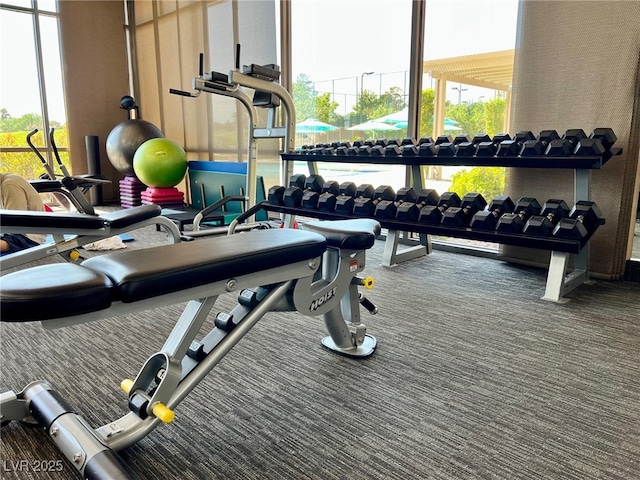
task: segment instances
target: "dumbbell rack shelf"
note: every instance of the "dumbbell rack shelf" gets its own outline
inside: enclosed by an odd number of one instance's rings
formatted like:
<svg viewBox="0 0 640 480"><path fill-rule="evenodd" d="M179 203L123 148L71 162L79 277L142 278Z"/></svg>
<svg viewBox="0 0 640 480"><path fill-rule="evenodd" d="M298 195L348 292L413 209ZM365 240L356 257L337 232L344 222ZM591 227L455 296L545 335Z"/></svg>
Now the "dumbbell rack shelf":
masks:
<svg viewBox="0 0 640 480"><path fill-rule="evenodd" d="M622 153L622 148L613 148L601 156L521 156L456 156L436 155L432 156L408 155L332 155L312 153L302 153L302 151L289 152L281 155L284 162L297 161L312 162L359 163L416 166L444 166L497 167L575 169L586 169L590 170L602 168L609 159Z"/></svg>
<svg viewBox="0 0 640 480"><path fill-rule="evenodd" d="M582 284L589 282L589 242L592 232L583 240L570 240L480 231L467 228L458 228L402 222L384 221L383 225L388 231L382 263L386 267L431 253L430 235L441 235L551 251L545 294L542 299L559 303L568 301L564 296ZM281 155L284 172L292 172L293 162L306 162L310 174L318 174L317 162L368 164L403 165L410 169L413 188L417 191L422 188L422 166L508 167L517 168L574 169L574 200L589 200L591 170L601 169L608 161L622 153L622 149L612 147L601 155L537 156L498 156L440 155L426 156L403 150L403 155L382 153L382 149L375 149L376 155L349 155L325 154L308 151L291 151ZM305 215L316 218L337 219L331 212L303 211L280 206L268 205L267 209L283 213L287 222L292 224L294 215ZM421 244L398 252L400 232L413 232L421 234ZM569 272L569 257L573 255L573 270Z"/></svg>
<svg viewBox="0 0 640 480"><path fill-rule="evenodd" d="M509 245L577 254L585 247L594 232L589 232L588 236L580 240L575 239L564 239L552 237L535 236L522 234L504 233L493 231L473 229L466 227L457 227L405 221L376 219L383 228L394 231L408 231L421 234L462 238ZM323 220L343 220L361 218L355 215L348 215L334 212L322 211L279 205L275 205L264 202L263 208L269 211L302 217L306 216ZM602 219L597 225L599 226L606 222Z"/></svg>

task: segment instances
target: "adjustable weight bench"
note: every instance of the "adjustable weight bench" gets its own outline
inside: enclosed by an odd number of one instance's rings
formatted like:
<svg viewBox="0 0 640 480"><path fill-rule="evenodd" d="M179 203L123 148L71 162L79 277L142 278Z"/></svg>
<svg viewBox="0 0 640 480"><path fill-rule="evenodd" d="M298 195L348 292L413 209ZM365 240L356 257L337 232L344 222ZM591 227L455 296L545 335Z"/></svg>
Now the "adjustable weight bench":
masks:
<svg viewBox="0 0 640 480"><path fill-rule="evenodd" d="M157 205L143 205L132 208L114 211L98 216L80 213L36 212L8 210L0 210L0 233L32 233L51 234L54 242L47 242L41 245L0 257L0 268L5 269L57 254L70 261L75 261L80 259L76 249L93 242L150 225L155 225L164 229L172 243L181 242L181 235L174 223L161 215L161 207Z"/></svg>
<svg viewBox="0 0 640 480"><path fill-rule="evenodd" d="M57 328L182 302L189 302L162 347L146 361L134 379L122 381L121 387L127 394L130 413L95 430L44 380L31 383L18 393L10 391L0 395L0 418L3 423L13 420L41 424L63 454L84 477L90 479L111 479L130 478L135 476L116 453L141 439L162 422L169 423L174 419L174 409L252 327L269 311L296 311L306 316L323 316L329 335L322 342L325 347L343 355L357 358L372 355L377 341L360 321L360 304L374 314L378 309L357 290L359 286L371 287L374 281L356 276L365 268L365 251L372 247L381 227L375 220L364 219L329 222L308 222L303 230L281 229L256 230L239 234L96 256L83 262L41 265L0 276L0 304L3 322L41 321L44 328ZM213 328L201 338L197 336L218 297L231 291L238 294L237 305L229 312L216 314Z"/></svg>

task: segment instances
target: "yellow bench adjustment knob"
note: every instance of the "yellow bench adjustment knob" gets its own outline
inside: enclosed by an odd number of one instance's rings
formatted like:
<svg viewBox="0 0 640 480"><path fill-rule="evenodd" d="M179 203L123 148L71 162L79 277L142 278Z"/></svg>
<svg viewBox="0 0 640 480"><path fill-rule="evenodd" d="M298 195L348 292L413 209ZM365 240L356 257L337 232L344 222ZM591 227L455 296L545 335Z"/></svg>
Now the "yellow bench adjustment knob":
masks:
<svg viewBox="0 0 640 480"><path fill-rule="evenodd" d="M125 393L129 394L134 383L132 379L124 379L121 383L120 387Z"/></svg>
<svg viewBox="0 0 640 480"><path fill-rule="evenodd" d="M367 289L372 289L374 286L374 281L373 277L367 277L362 280L362 285Z"/></svg>
<svg viewBox="0 0 640 480"><path fill-rule="evenodd" d="M74 261L77 261L80 257L80 253L76 250L72 250L69 254L70 259Z"/></svg>
<svg viewBox="0 0 640 480"><path fill-rule="evenodd" d="M163 404L161 403L156 403L153 408L152 411L155 416L164 423L170 423L174 420L175 416L174 412Z"/></svg>
<svg viewBox="0 0 640 480"><path fill-rule="evenodd" d="M174 420L175 416L174 412L163 404L159 402L153 406L152 411L155 416L164 423L170 423ZM129 379L124 379L121 383L121 388L125 393L129 394L134 384L133 380Z"/></svg>

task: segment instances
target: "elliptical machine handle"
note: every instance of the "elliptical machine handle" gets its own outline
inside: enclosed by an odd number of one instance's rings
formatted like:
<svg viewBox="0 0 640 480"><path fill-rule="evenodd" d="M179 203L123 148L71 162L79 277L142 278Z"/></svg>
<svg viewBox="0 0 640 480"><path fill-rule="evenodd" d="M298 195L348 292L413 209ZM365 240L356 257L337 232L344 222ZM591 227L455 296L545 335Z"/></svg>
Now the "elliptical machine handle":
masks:
<svg viewBox="0 0 640 480"><path fill-rule="evenodd" d="M54 171L32 142L31 139L39 130L36 128L27 135L26 140L29 146L36 155L40 160L50 180L56 180L55 172Z"/></svg>

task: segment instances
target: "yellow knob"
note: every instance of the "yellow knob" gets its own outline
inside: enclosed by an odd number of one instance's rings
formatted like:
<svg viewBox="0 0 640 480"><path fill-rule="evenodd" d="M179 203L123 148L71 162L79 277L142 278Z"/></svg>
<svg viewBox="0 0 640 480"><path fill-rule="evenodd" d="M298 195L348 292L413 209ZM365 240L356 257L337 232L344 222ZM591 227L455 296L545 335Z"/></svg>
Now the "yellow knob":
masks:
<svg viewBox="0 0 640 480"><path fill-rule="evenodd" d="M372 289L374 286L374 281L373 277L367 277L362 280L362 285L367 289Z"/></svg>
<svg viewBox="0 0 640 480"><path fill-rule="evenodd" d="M175 416L174 412L163 404L161 403L156 403L153 408L152 411L155 416L164 423L170 423L174 420Z"/></svg>
<svg viewBox="0 0 640 480"><path fill-rule="evenodd" d="M69 254L70 259L74 261L77 261L80 257L80 255L78 251L76 250L72 250Z"/></svg>
<svg viewBox="0 0 640 480"><path fill-rule="evenodd" d="M129 394L134 383L132 379L124 379L121 383L120 387L125 393Z"/></svg>

